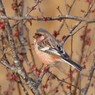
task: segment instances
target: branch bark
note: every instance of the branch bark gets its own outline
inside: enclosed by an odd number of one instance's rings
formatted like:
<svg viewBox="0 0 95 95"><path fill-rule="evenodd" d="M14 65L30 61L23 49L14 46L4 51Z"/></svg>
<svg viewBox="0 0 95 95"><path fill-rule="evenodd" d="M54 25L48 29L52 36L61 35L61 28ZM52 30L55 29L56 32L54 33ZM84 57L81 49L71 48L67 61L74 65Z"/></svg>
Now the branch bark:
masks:
<svg viewBox="0 0 95 95"><path fill-rule="evenodd" d="M92 79L95 68L95 56L94 54L93 62L89 72L87 82L83 90L83 94L81 95L87 95L87 92L90 86L91 80Z"/></svg>
<svg viewBox="0 0 95 95"><path fill-rule="evenodd" d="M70 15L57 15L59 16L45 17L41 17L27 16L21 16L23 17L15 16L0 16L0 20L7 20L5 19L12 20L31 20L44 21L50 21L55 20L68 19L79 21L82 21L90 23L94 23L95 22L95 18L89 18L76 16Z"/></svg>

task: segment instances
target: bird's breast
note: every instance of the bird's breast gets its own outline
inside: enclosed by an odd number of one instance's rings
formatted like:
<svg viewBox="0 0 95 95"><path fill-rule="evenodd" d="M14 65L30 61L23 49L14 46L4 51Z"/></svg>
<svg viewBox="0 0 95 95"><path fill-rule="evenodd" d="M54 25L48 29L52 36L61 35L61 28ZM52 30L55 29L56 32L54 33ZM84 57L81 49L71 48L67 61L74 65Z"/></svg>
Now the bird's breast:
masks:
<svg viewBox="0 0 95 95"><path fill-rule="evenodd" d="M36 53L39 58L43 63L48 64L54 63L50 55L42 51L38 50L38 45L36 44L34 44L34 48Z"/></svg>

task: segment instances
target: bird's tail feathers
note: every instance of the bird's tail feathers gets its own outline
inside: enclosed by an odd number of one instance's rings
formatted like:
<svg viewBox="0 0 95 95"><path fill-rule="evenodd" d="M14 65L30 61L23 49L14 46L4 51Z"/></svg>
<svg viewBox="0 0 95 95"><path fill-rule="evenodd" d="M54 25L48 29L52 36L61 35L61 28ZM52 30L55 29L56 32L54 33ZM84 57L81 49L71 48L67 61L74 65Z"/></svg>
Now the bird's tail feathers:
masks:
<svg viewBox="0 0 95 95"><path fill-rule="evenodd" d="M82 67L70 59L65 59L67 58L63 59L64 61L75 68L80 71L83 69Z"/></svg>

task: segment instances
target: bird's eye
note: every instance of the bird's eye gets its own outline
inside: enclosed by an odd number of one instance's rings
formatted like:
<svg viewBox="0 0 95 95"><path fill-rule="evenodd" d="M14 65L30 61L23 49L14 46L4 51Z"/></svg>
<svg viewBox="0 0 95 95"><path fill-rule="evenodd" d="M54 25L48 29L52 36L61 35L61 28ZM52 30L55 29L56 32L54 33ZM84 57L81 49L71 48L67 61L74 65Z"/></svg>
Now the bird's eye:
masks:
<svg viewBox="0 0 95 95"><path fill-rule="evenodd" d="M42 34L36 33L34 34L37 36L42 36Z"/></svg>
<svg viewBox="0 0 95 95"><path fill-rule="evenodd" d="M42 36L42 34L38 34L38 36Z"/></svg>

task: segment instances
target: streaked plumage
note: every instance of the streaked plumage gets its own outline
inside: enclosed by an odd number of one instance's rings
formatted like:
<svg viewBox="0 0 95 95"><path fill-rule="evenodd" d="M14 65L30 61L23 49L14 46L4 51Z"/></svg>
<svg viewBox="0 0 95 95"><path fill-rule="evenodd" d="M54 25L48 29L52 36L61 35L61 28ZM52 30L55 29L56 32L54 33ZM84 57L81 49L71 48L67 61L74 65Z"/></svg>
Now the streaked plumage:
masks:
<svg viewBox="0 0 95 95"><path fill-rule="evenodd" d="M34 37L35 38L34 43L35 50L38 56L43 63L48 64L53 64L65 61L67 63L74 67L80 71L82 70L82 67L73 61L71 60L69 56L56 40L48 31L42 28L40 28L36 30Z"/></svg>

